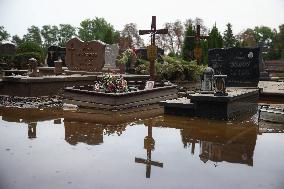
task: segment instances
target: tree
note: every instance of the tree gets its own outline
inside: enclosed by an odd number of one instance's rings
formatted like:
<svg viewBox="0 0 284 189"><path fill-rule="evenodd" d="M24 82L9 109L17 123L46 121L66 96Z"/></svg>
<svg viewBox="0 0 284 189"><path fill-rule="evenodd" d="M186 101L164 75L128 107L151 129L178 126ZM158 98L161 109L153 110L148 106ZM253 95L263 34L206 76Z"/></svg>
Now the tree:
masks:
<svg viewBox="0 0 284 189"><path fill-rule="evenodd" d="M171 23L165 23L164 27L167 29L168 29L168 34L164 35L157 35L156 42L157 45L160 46L165 47L163 48L171 54L177 55L181 54L182 42L183 40L184 30L183 26L179 20L176 21Z"/></svg>
<svg viewBox="0 0 284 189"><path fill-rule="evenodd" d="M33 25L33 27L32 25L29 29L28 27L28 33L23 36L23 40L26 42L33 42L41 46L42 46L42 42L41 33L39 27Z"/></svg>
<svg viewBox="0 0 284 189"><path fill-rule="evenodd" d="M43 63L43 50L41 46L35 42L27 41L28 42L24 42L18 46L18 47L15 58L15 64L16 68L21 69L27 69L28 65L27 67L28 60L31 58L33 58L37 59L37 60L40 65L42 61Z"/></svg>
<svg viewBox="0 0 284 189"><path fill-rule="evenodd" d="M125 38L126 39L130 42L130 46L133 48L138 48L142 46L144 46L144 42L142 38L140 36L137 29L137 25L133 23L130 23L125 25L123 30L120 33L121 38Z"/></svg>
<svg viewBox="0 0 284 189"><path fill-rule="evenodd" d="M200 25L200 30L202 34L208 34L208 29L204 24L204 23L203 19L196 17L194 20L190 19L186 19L185 24L184 22L184 27L187 28L188 28L189 25L192 25L194 28L196 25Z"/></svg>
<svg viewBox="0 0 284 189"><path fill-rule="evenodd" d="M277 33L275 39L274 48L277 54L277 58L280 58L280 56L283 61L284 59L284 24L283 24L279 26L279 33Z"/></svg>
<svg viewBox="0 0 284 189"><path fill-rule="evenodd" d="M266 60L269 59L273 59L274 55L273 48L275 42L276 34L277 34L276 30L272 30L271 28L265 26L261 26L259 27L255 27L253 31L254 31L255 40L256 40L258 46L261 47L262 51L263 58Z"/></svg>
<svg viewBox="0 0 284 189"><path fill-rule="evenodd" d="M246 29L246 30L242 32L237 35L237 38L239 42L241 47L253 47L257 46L257 44L254 33L253 29L250 28Z"/></svg>
<svg viewBox="0 0 284 189"><path fill-rule="evenodd" d="M58 31L59 33L58 27L54 25L55 26L48 25L44 25L43 27L42 25L41 33L43 40L44 38L44 42L43 44L45 48L47 48L52 45L56 45L58 42Z"/></svg>
<svg viewBox="0 0 284 189"><path fill-rule="evenodd" d="M182 56L184 60L193 60L194 58L193 52L194 52L195 43L195 39L192 37L188 37L191 36L195 36L195 32L193 28L192 24L188 23L190 24L187 24L187 26L184 39L183 43L182 52Z"/></svg>
<svg viewBox="0 0 284 189"><path fill-rule="evenodd" d="M22 44L23 43L23 39L22 39L17 35L16 35L12 36L12 38L11 42L12 42L18 46Z"/></svg>
<svg viewBox="0 0 284 189"><path fill-rule="evenodd" d="M76 36L76 28L69 24L60 24L59 26L58 37L59 45L62 46L66 46L66 44L72 37Z"/></svg>
<svg viewBox="0 0 284 189"><path fill-rule="evenodd" d="M210 49L215 48L222 48L223 46L223 40L221 35L220 32L219 32L217 27L216 24L215 24L209 34L208 45L208 46Z"/></svg>
<svg viewBox="0 0 284 189"><path fill-rule="evenodd" d="M114 41L116 33L113 27L113 26L106 22L107 21L103 18L100 18L96 17L96 18L92 20L88 19L82 21L80 24L78 35L83 41L100 40L104 42L111 43L109 44L114 43Z"/></svg>
<svg viewBox="0 0 284 189"><path fill-rule="evenodd" d="M0 43L9 39L10 35L8 33L5 29L4 26L0 26Z"/></svg>
<svg viewBox="0 0 284 189"><path fill-rule="evenodd" d="M224 47L227 48L231 47L235 47L236 45L237 40L236 39L233 34L232 27L233 26L229 23L225 26L227 26L227 29L224 31L223 38Z"/></svg>
<svg viewBox="0 0 284 189"><path fill-rule="evenodd" d="M283 50L284 48L284 24L283 24L279 26L279 33L276 34L276 43L278 48Z"/></svg>

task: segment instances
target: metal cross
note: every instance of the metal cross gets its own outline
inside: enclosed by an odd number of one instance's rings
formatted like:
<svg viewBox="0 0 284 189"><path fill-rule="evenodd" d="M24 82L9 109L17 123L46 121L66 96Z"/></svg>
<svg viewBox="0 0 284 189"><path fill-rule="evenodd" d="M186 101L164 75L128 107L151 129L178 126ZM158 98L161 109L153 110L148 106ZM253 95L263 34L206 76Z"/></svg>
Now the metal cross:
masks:
<svg viewBox="0 0 284 189"><path fill-rule="evenodd" d="M156 26L156 16L152 16L151 30L139 30L139 35L141 35L150 34L151 36L151 45L154 46L155 46L155 35L158 34L168 34L168 29L158 29L157 31ZM150 60L150 79L153 80L155 79L155 66L154 64L155 60L151 59Z"/></svg>

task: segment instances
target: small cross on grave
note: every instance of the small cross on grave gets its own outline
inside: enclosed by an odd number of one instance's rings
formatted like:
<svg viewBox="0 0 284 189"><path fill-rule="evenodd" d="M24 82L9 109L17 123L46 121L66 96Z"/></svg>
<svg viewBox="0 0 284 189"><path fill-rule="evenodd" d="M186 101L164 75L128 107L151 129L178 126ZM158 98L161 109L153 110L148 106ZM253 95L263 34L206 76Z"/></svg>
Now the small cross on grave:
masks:
<svg viewBox="0 0 284 189"><path fill-rule="evenodd" d="M150 178L151 174L151 166L156 166L162 168L163 168L163 163L158 162L156 161L152 161L151 157L151 153L154 149L155 141L152 136L152 126L148 126L148 136L145 137L144 142L144 147L147 151L147 159L139 158L135 158L135 162L138 163L146 164L146 178Z"/></svg>
<svg viewBox="0 0 284 189"><path fill-rule="evenodd" d="M186 37L193 38L194 38L195 41L194 56L196 58L197 62L197 64L200 64L202 56L202 49L200 45L200 40L203 39L207 39L210 37L206 35L201 35L200 32L200 26L198 23L196 32L195 36L188 36Z"/></svg>
<svg viewBox="0 0 284 189"><path fill-rule="evenodd" d="M154 63L157 56L157 47L155 44L155 35L158 34L168 34L168 29L156 29L156 16L152 16L151 30L139 30L139 35L151 34L151 45L147 47L147 55L150 62L150 79L153 80L155 79L155 65Z"/></svg>

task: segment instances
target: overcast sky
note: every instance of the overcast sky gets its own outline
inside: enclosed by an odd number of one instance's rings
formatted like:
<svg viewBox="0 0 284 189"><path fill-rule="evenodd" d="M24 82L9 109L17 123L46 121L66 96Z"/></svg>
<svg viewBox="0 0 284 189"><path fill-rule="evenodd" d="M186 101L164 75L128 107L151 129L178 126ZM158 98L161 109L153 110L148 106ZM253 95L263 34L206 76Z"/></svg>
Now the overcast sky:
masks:
<svg viewBox="0 0 284 189"><path fill-rule="evenodd" d="M55 25L62 23L67 23L78 27L81 21L87 18L103 17L118 30L121 30L125 24L132 22L136 23L139 29L149 29L152 15L157 15L157 25L160 29L165 22L172 22L178 19L185 22L185 19L199 17L203 19L206 26L211 28L215 22L222 32L229 21L232 24L234 33L238 33L246 28L263 25L278 29L279 24L284 24L284 0L174 0L170 1L166 0L0 0L0 25L4 26L7 31L12 35L17 34L21 36L27 32L27 28L32 25L41 26L46 24Z"/></svg>

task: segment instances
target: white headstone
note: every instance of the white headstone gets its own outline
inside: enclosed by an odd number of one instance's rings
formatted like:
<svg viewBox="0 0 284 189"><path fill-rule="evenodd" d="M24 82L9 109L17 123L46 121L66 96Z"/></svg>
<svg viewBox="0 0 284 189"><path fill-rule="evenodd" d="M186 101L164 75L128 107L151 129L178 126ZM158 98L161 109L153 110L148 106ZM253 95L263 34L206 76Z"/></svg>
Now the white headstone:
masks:
<svg viewBox="0 0 284 189"><path fill-rule="evenodd" d="M118 44L113 44L109 45L106 45L105 52L105 64L103 69L116 69L116 59L119 54L119 48Z"/></svg>

